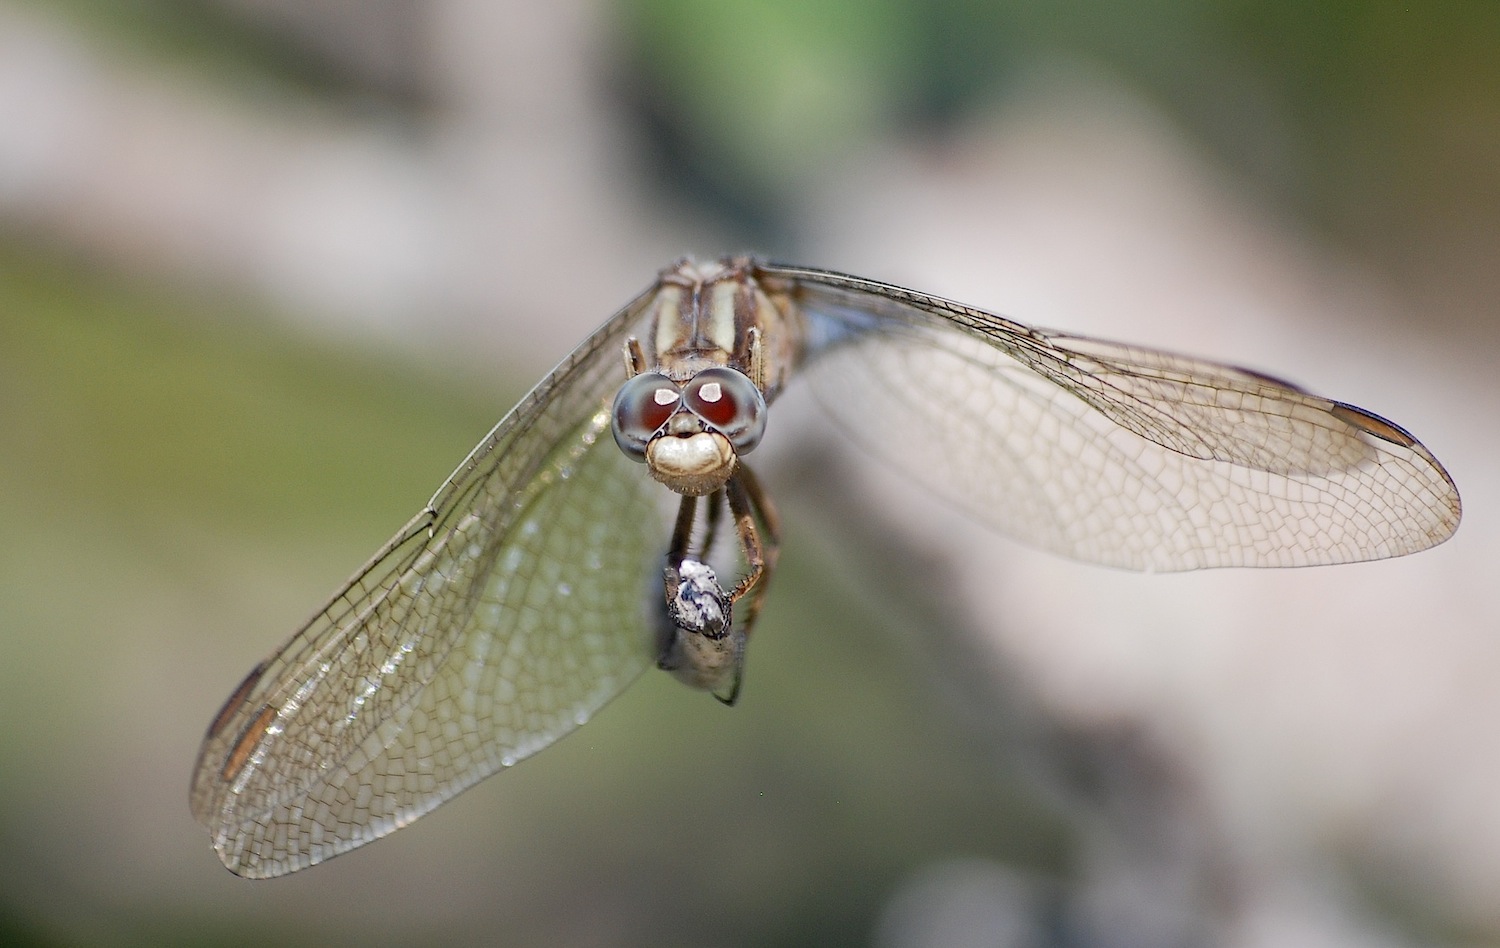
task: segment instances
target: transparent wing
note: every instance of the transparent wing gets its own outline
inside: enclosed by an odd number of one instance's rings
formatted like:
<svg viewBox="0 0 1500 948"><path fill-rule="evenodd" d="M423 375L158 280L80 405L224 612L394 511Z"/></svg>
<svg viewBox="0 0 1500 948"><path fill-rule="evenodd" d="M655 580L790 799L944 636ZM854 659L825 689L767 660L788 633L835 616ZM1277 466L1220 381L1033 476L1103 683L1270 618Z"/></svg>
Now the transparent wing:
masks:
<svg viewBox="0 0 1500 948"><path fill-rule="evenodd" d="M1229 566L1295 566L1356 561L1401 555L1439 544L1455 531L1461 514L1457 491L1447 473L1427 449L1400 427L1359 408L1309 394L1287 383L1246 370L1157 351L1035 329L942 299L860 278L794 267L766 266L767 277L790 279L811 326L809 374L824 406L860 443L1011 536L1074 558L1132 569L1167 571Z"/></svg>
<svg viewBox="0 0 1500 948"><path fill-rule="evenodd" d="M484 777L541 749L579 725L636 677L652 660L652 616L648 591L670 532L656 485L616 447L609 432L609 403L624 375L619 353L625 336L637 328L644 294L593 335L497 425L419 515L273 656L254 670L221 711L204 740L191 788L191 809L209 828L224 864L240 875L262 877L293 871L373 840L413 820Z"/></svg>

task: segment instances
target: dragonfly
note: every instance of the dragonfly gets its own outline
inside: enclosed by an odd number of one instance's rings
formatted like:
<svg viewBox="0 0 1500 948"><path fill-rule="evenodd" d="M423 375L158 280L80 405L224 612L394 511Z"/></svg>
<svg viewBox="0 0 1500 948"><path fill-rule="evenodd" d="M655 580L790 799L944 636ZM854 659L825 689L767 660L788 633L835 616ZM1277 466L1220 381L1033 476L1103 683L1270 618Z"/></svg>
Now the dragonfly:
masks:
<svg viewBox="0 0 1500 948"><path fill-rule="evenodd" d="M745 459L765 436L768 408L794 378L811 386L836 426L873 454L1006 535L1077 560L1142 571L1309 566L1396 557L1438 545L1456 531L1462 511L1454 480L1418 439L1390 420L1258 372L1152 349L1034 328L948 299L852 275L743 258L675 262L549 373L480 442L427 503L278 650L249 673L210 723L197 760L189 800L225 866L243 877L271 877L302 869L386 835L575 730L652 665L731 704L740 694L747 645L777 563L781 518Z"/></svg>

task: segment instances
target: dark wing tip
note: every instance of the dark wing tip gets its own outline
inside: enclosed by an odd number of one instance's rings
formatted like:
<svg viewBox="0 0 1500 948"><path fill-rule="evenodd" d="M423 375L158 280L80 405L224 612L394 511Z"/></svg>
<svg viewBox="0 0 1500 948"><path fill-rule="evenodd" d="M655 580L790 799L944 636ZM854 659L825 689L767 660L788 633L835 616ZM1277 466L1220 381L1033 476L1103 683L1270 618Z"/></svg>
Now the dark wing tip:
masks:
<svg viewBox="0 0 1500 948"><path fill-rule="evenodd" d="M1353 427L1386 441L1408 449L1421 448L1420 443L1415 437L1395 423L1356 406L1340 402L1334 402L1329 410L1330 414Z"/></svg>

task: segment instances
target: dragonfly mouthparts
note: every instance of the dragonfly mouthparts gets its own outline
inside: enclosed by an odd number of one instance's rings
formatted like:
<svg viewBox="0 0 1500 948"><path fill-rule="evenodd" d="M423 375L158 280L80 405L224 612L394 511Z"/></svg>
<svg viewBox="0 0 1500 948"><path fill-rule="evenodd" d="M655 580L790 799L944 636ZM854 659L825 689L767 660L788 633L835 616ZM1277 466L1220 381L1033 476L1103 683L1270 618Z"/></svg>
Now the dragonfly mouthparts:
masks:
<svg viewBox="0 0 1500 948"><path fill-rule="evenodd" d="M653 439L647 447L646 458L651 476L679 494L697 496L710 494L723 487L735 469L736 453L729 440L717 432L702 431L686 436L666 435Z"/></svg>

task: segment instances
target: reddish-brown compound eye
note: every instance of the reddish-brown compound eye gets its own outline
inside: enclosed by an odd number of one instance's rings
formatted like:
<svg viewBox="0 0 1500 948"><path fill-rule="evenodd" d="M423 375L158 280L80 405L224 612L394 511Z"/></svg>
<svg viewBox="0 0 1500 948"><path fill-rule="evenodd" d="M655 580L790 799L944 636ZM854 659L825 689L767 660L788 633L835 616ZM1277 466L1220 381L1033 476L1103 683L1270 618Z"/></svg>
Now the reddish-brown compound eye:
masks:
<svg viewBox="0 0 1500 948"><path fill-rule="evenodd" d="M677 410L681 402L681 391L675 382L663 375L656 373L642 373L632 378L623 385L615 398L612 417L612 433L621 450L636 461L644 462L647 444Z"/></svg>
<svg viewBox="0 0 1500 948"><path fill-rule="evenodd" d="M754 448L764 432L766 407L762 393L745 374L729 367L713 367L698 373L684 388L683 395L686 405L713 428L728 438L738 452L745 453Z"/></svg>

